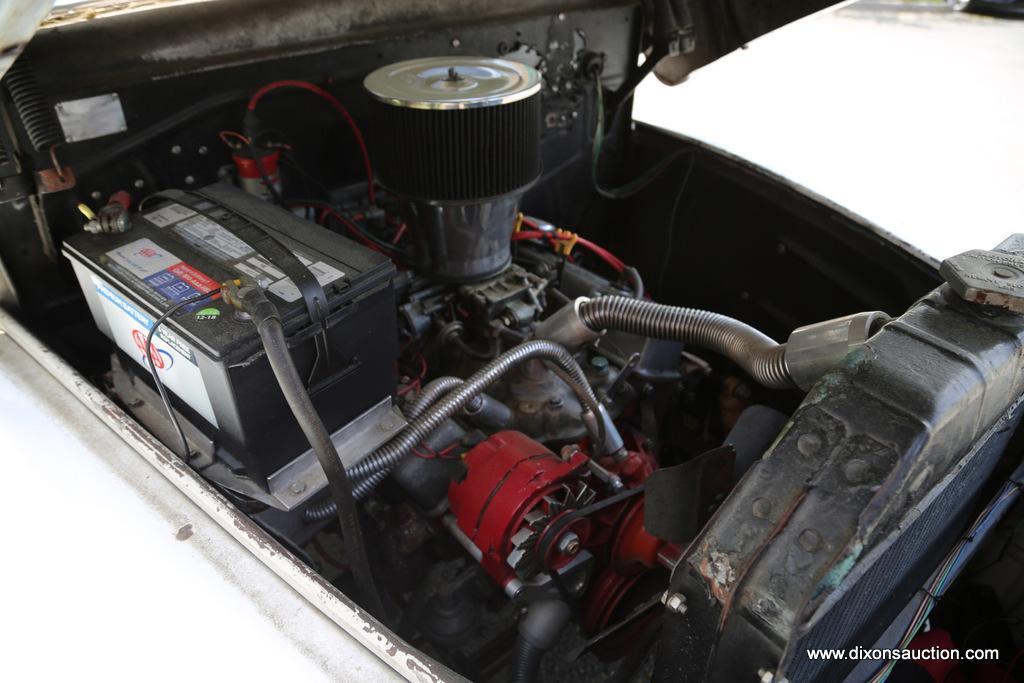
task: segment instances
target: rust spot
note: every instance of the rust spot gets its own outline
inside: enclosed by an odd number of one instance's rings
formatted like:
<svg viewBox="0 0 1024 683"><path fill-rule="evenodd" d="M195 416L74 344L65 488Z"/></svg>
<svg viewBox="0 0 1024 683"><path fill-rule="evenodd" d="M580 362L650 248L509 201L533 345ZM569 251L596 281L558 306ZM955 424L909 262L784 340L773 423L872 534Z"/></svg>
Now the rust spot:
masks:
<svg viewBox="0 0 1024 683"><path fill-rule="evenodd" d="M710 587L713 595L723 603L727 601L731 591L732 586L736 579L736 573L727 554L719 551L713 551L708 555L702 557L700 572L710 580Z"/></svg>

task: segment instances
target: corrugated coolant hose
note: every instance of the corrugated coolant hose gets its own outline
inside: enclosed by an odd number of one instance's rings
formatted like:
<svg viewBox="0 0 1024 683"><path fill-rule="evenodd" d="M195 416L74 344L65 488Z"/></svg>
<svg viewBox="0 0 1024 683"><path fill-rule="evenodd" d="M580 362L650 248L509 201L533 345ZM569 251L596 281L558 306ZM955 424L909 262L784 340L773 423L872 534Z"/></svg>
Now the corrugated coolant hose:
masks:
<svg viewBox="0 0 1024 683"><path fill-rule="evenodd" d="M698 309L665 305L626 297L604 296L580 302L578 310L580 320L594 332L611 329L657 339L680 342L717 352L741 366L751 377L766 387L776 389L794 388L794 384L785 362L786 344L780 344L751 326L723 315Z"/></svg>
<svg viewBox="0 0 1024 683"><path fill-rule="evenodd" d="M430 381L404 411L407 419L412 420L417 418L441 396L464 383L462 379L451 376L441 376Z"/></svg>
<svg viewBox="0 0 1024 683"><path fill-rule="evenodd" d="M384 480L395 465L443 422L461 409L488 386L521 363L531 359L541 359L554 364L584 406L596 415L601 414L598 402L582 370L571 354L559 345L544 340L533 340L516 346L489 363L459 385L451 389L426 410L423 415L409 423L401 432L349 470L349 475L355 483L353 492L357 500L365 496ZM329 500L306 509L305 517L308 521L315 521L333 514L334 502ZM598 426L598 433L592 434L598 443L604 443L603 428L599 419L593 422Z"/></svg>
<svg viewBox="0 0 1024 683"><path fill-rule="evenodd" d="M536 683L543 654L554 645L569 619L572 612L564 602L557 600L541 600L530 604L526 615L521 618L518 627L518 635L509 669L509 682L514 683Z"/></svg>

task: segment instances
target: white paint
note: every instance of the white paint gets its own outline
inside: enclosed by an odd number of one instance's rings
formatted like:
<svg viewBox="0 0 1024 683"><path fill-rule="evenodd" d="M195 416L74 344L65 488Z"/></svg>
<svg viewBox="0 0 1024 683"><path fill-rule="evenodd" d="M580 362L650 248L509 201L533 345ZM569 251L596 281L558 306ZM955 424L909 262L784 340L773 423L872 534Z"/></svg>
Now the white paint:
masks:
<svg viewBox="0 0 1024 683"><path fill-rule="evenodd" d="M772 33L692 74L687 82L672 89L648 78L637 90L634 115L638 121L699 140L749 160L843 206L938 259L973 248L990 248L1013 232L1024 231L1024 131L1020 115L1024 105L1024 22L948 12L939 9L900 11L861 4L814 16Z"/></svg>
<svg viewBox="0 0 1024 683"><path fill-rule="evenodd" d="M193 509L188 500L211 519L200 516L196 523L214 522L290 587L352 638L332 641L333 649L322 646L313 638L319 634L306 628L286 632L323 666L336 665L339 655L354 660L330 669L333 680L384 680L374 667L380 663L354 645L362 645L409 681L465 680L395 637L330 584L300 564L266 533L258 529L218 492L127 416L106 397L39 341L0 308L0 332L6 332L59 382L46 382L37 399L56 410L36 424L70 425L76 420L69 396L75 396L94 418L80 417L83 437L110 436L100 425L105 424L123 441L112 442L133 449L137 457L154 468L172 485L150 499L169 510ZM226 542L224 536L208 546L215 552L231 555L221 566L232 575L232 581L240 590L249 590L249 576L237 574L246 564L231 552L240 547ZM291 595L280 583L253 598L260 606L268 605L275 622L284 630L290 623L287 618L309 605L285 612L273 608L278 600ZM113 449L109 442L95 452L105 456L124 455L124 464L136 463L125 448ZM0 362L0 376L26 365L24 356L9 362ZM151 482L149 476L138 476L129 480L128 486L139 493ZM121 547L119 559L135 551L115 538L111 547ZM74 457L88 457L82 442L67 451ZM29 582L24 587L41 591L43 586ZM6 428L7 419L0 419L0 428ZM202 611L195 621L204 624ZM72 599L61 607L75 606ZM37 372L38 382L42 383L42 373ZM106 561L106 554L96 560Z"/></svg>
<svg viewBox="0 0 1024 683"><path fill-rule="evenodd" d="M393 680L393 673L286 586L100 422L4 334L0 333L0 430L6 486L0 501L0 514L13 522L5 527L6 560L0 582L0 601L5 615L0 625L4 654L0 659L0 680L97 680L191 681L202 680L307 681L355 678L366 681ZM177 541L176 535L185 524L192 524L192 537Z"/></svg>

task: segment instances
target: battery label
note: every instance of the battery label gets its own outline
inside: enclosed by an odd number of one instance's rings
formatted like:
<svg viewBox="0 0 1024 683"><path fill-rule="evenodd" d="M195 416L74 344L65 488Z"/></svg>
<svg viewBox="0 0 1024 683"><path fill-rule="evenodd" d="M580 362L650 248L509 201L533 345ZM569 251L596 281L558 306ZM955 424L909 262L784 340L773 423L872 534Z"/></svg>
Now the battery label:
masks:
<svg viewBox="0 0 1024 683"><path fill-rule="evenodd" d="M170 203L165 206L157 210L144 215L145 218L158 227L165 227L183 219L196 215L195 211L182 205L175 203Z"/></svg>
<svg viewBox="0 0 1024 683"><path fill-rule="evenodd" d="M271 281L265 277L261 272L244 263L240 262L233 266L240 272L253 278L258 282L262 283L265 278L268 283Z"/></svg>
<svg viewBox="0 0 1024 683"><path fill-rule="evenodd" d="M214 260L231 263L232 268L253 278L269 291L285 302L291 303L301 299L300 289L280 269L258 254L246 243L215 221L186 207L173 203L145 216L162 227L174 224L170 229L188 244ZM117 250L117 257L110 251L111 258L127 268L168 299L177 302L208 289L195 286L194 278L185 277L169 262L153 263L156 251L165 252L148 240L139 240ZM294 250L295 257L309 269L322 287L343 277L344 272L322 261L314 261L304 254ZM170 255L169 261L178 263L185 268L191 267ZM140 249L131 249L139 242L148 242ZM201 279L206 277L195 271Z"/></svg>
<svg viewBox="0 0 1024 683"><path fill-rule="evenodd" d="M284 278L285 274L262 257L254 256L247 259L248 263L275 279L275 280Z"/></svg>
<svg viewBox="0 0 1024 683"><path fill-rule="evenodd" d="M254 252L251 247L228 230L204 215L196 215L178 223L171 229L190 245L206 255L218 261L226 261L243 258Z"/></svg>
<svg viewBox="0 0 1024 683"><path fill-rule="evenodd" d="M165 250L150 239L139 239L107 252L107 256L116 263L141 280L160 272L181 261L182 260Z"/></svg>
<svg viewBox="0 0 1024 683"><path fill-rule="evenodd" d="M218 289L219 283L180 259L176 256L149 239L139 239L107 252L107 256L113 261L138 278L152 290L158 293L168 302L178 303L192 297Z"/></svg>
<svg viewBox="0 0 1024 683"><path fill-rule="evenodd" d="M149 356L163 384L183 400L214 426L218 425L195 353L189 345L165 325L161 325L154 335L149 351ZM110 285L94 275L89 275L99 298L100 306L112 337L116 344L147 370L151 371L146 356L146 340L153 324L151 317L137 308Z"/></svg>

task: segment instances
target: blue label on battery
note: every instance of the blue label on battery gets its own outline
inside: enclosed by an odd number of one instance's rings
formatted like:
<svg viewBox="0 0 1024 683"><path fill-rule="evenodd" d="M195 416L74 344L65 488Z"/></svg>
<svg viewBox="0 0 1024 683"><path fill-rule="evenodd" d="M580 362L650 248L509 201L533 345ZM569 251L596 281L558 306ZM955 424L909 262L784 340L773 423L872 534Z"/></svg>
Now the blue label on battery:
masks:
<svg viewBox="0 0 1024 683"><path fill-rule="evenodd" d="M144 278L147 285L174 303L178 303L202 293L197 290L177 276L168 270L166 270Z"/></svg>

